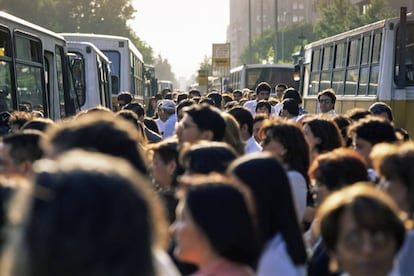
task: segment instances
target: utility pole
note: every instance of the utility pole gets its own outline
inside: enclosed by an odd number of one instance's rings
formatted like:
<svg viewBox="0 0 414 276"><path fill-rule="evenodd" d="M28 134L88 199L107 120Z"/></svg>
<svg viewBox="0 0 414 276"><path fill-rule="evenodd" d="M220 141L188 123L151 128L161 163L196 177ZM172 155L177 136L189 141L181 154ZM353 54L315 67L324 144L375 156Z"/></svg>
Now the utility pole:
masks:
<svg viewBox="0 0 414 276"><path fill-rule="evenodd" d="M249 41L249 49L248 53L249 55L248 60L250 65L252 62L252 38L251 31L252 33L251 26L251 0L248 0L248 20L249 22L248 27L249 33L248 37Z"/></svg>
<svg viewBox="0 0 414 276"><path fill-rule="evenodd" d="M274 7L274 17L275 15L274 22L274 29L275 33L274 42L274 63L276 64L278 61L278 49L277 45L278 41L277 37L278 31L278 0L275 0Z"/></svg>

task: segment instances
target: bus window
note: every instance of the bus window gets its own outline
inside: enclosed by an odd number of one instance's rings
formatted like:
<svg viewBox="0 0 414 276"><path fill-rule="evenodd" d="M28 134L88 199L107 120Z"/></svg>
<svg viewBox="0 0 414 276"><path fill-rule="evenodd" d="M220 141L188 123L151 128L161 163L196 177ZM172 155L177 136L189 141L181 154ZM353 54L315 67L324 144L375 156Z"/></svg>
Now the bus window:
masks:
<svg viewBox="0 0 414 276"><path fill-rule="evenodd" d="M43 67L42 61L43 61L41 49L42 49L41 42L19 34L16 34L15 38L16 44L16 70L17 90L18 110L27 111L29 112L33 110L43 110L44 107L43 100L42 67Z"/></svg>
<svg viewBox="0 0 414 276"><path fill-rule="evenodd" d="M11 93L12 89L11 84L12 83L11 78L11 51L10 47L11 43L10 33L6 30L0 30L0 111L11 111L13 108Z"/></svg>
<svg viewBox="0 0 414 276"><path fill-rule="evenodd" d="M111 72L112 88L112 94L118 94L120 91L120 86L119 82L120 76L120 53L116 51L110 51L102 50L102 51L108 58L111 62L110 67Z"/></svg>

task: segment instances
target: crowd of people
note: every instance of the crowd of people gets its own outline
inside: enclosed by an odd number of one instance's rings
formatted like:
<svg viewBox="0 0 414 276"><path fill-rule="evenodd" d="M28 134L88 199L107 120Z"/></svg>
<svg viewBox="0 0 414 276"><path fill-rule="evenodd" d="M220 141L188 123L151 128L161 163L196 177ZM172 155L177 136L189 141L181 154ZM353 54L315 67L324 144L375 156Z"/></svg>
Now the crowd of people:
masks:
<svg viewBox="0 0 414 276"><path fill-rule="evenodd" d="M186 92L167 91L148 100L147 105L136 102L130 92L121 92L117 97L117 111L98 106L60 121L43 118L42 114L19 111L1 113L0 168L0 276L56 276L192 275L197 276L220 275L248 276L253 275L341 275L394 276L414 275L414 264L411 260L414 250L414 144L405 130L394 126L392 109L386 103L376 102L366 109L352 109L341 115L335 111L336 92L332 89L322 90L317 96L319 114L310 114L303 108L301 96L297 90L282 83L272 86L263 81L257 85L256 90L210 91L204 96L197 89Z"/></svg>

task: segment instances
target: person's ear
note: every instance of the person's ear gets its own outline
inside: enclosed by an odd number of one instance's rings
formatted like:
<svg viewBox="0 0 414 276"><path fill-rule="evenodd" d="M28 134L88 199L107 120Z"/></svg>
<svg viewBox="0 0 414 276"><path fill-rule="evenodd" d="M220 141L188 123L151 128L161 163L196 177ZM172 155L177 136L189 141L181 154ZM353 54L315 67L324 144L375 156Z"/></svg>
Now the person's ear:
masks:
<svg viewBox="0 0 414 276"><path fill-rule="evenodd" d="M213 131L209 130L204 130L203 132L202 130L201 137L202 140L213 141L214 135Z"/></svg>

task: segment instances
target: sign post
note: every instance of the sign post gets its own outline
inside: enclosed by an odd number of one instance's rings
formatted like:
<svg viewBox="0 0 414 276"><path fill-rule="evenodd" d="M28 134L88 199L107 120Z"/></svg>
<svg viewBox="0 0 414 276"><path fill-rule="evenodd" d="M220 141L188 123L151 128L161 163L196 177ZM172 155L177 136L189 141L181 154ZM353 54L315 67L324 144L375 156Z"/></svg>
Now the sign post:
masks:
<svg viewBox="0 0 414 276"><path fill-rule="evenodd" d="M221 44L213 44L212 65L213 76L220 77L220 81L222 85L223 83L222 79L229 76L230 66L230 43L223 43ZM221 87L222 89L221 90L223 91L223 87Z"/></svg>

